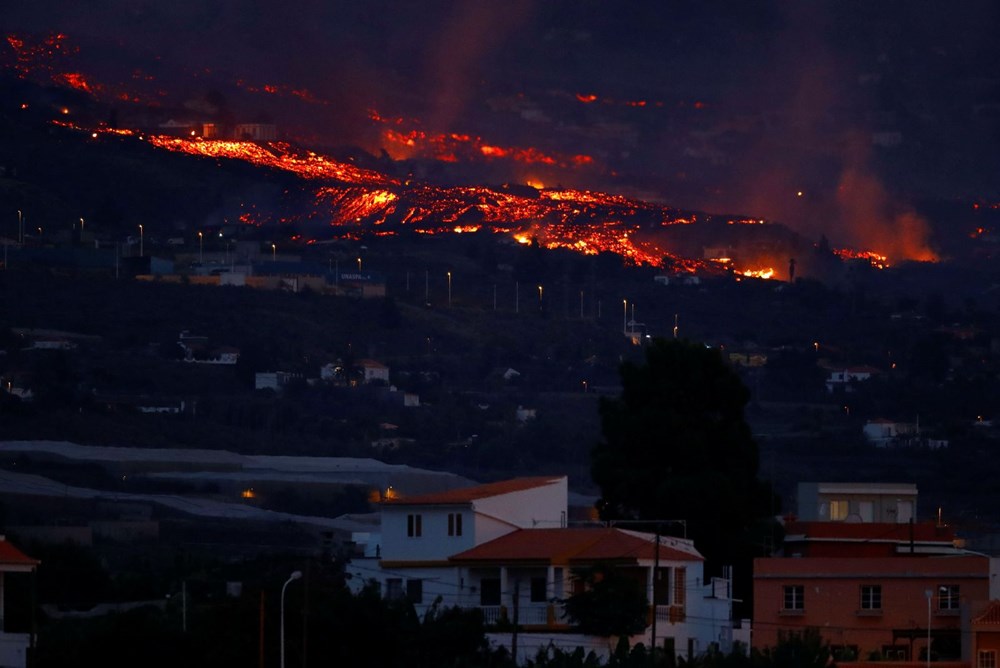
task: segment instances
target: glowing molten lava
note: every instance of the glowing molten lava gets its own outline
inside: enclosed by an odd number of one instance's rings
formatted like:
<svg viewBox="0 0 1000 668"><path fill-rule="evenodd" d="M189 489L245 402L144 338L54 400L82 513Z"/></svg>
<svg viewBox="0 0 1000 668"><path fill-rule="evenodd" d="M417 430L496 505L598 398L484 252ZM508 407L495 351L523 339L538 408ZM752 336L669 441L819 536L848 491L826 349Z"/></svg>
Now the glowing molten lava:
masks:
<svg viewBox="0 0 1000 668"><path fill-rule="evenodd" d="M886 269L889 265L887 256L871 251L860 251L844 248L833 250L834 254L844 260L853 260L866 261L873 267L879 269Z"/></svg>
<svg viewBox="0 0 1000 668"><path fill-rule="evenodd" d="M85 131L94 141L106 134L145 141L159 149L179 152L212 160L237 160L298 176L310 209L292 214L262 211L249 203L238 217L245 225L313 223L327 224L340 237L357 237L364 233L389 236L404 231L426 234L447 234L489 231L549 249L561 248L592 255L607 252L619 255L629 264L651 265L684 272L728 273L738 277L770 278L776 275L770 260L758 257L751 263L732 260L720 268L716 262L680 258L665 246L662 228L699 223L697 215L627 197L594 191L547 188L533 174L528 187L440 187L402 180L282 142L233 141L214 138L217 130L205 131L206 137L147 136L125 130L103 128ZM378 128L382 147L394 158L427 158L445 162L507 162L528 167L545 178L558 170L603 169L591 155L512 145L463 132L437 132L424 128L419 121L385 117L373 110L368 117ZM61 33L41 38L7 35L14 70L22 77L33 75L107 101L139 103L154 84L153 77L139 70L129 70L120 83L98 82L71 66L70 57L78 52ZM234 83L244 91L265 96L286 96L314 105L330 105L306 89L271 83L253 84L237 79ZM575 93L575 104L622 105L638 110L664 106L661 101L617 100L589 92ZM884 255L843 250L840 257L863 257L879 268L887 265ZM75 127L65 121L75 116L69 108L60 108L60 126ZM759 219L728 220L731 225L765 224ZM154 89L152 107L167 95ZM703 103L680 103L700 110Z"/></svg>

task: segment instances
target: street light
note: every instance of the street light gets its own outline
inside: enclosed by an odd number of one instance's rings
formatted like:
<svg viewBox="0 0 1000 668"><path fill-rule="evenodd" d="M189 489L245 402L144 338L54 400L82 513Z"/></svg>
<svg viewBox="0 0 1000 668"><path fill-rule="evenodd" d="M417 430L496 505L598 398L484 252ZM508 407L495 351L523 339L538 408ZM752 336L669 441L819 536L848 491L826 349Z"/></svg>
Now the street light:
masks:
<svg viewBox="0 0 1000 668"><path fill-rule="evenodd" d="M925 594L927 601L927 637L926 660L927 668L930 668L931 658L931 622L932 600L933 592L929 589L925 590Z"/></svg>
<svg viewBox="0 0 1000 668"><path fill-rule="evenodd" d="M203 234L200 230L198 233L199 241L199 263L203 265Z"/></svg>
<svg viewBox="0 0 1000 668"><path fill-rule="evenodd" d="M276 245L277 244L273 243L271 244L272 248L272 263L276 262Z"/></svg>
<svg viewBox="0 0 1000 668"><path fill-rule="evenodd" d="M21 210L17 210L18 218L18 243L23 245L23 214Z"/></svg>
<svg viewBox="0 0 1000 668"><path fill-rule="evenodd" d="M144 234L143 225L139 224L138 226L140 234L140 257L144 256Z"/></svg>
<svg viewBox="0 0 1000 668"><path fill-rule="evenodd" d="M451 297L452 293L451 289L452 285L452 273L447 271L448 287L448 306L451 307Z"/></svg>
<svg viewBox="0 0 1000 668"><path fill-rule="evenodd" d="M292 582L302 577L302 571L294 571L282 587L281 594L280 627L280 668L285 668L285 592L288 585Z"/></svg>
<svg viewBox="0 0 1000 668"><path fill-rule="evenodd" d="M360 273L362 269L362 259L359 255L357 258L358 272Z"/></svg>
<svg viewBox="0 0 1000 668"><path fill-rule="evenodd" d="M627 333L627 320L628 304L627 299L623 299L623 333Z"/></svg>

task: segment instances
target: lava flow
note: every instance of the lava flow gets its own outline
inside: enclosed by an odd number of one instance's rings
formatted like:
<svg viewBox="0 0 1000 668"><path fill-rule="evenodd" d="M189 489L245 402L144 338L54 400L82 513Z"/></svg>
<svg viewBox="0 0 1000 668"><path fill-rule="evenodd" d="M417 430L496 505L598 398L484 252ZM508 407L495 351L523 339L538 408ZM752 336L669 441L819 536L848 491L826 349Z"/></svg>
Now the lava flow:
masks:
<svg viewBox="0 0 1000 668"><path fill-rule="evenodd" d="M704 245L690 244L678 253L663 230L693 224L699 216L636 199L594 191L544 187L535 180L530 185L491 187L443 187L403 180L278 141L244 141L219 139L217 123L205 121L199 127L213 126L213 138L200 138L198 130L185 130L185 136L146 134L109 127L84 131L96 138L103 134L130 135L161 149L217 160L240 160L263 168L286 171L303 180L302 189L311 200L311 209L303 213L268 213L249 206L240 219L249 224L325 223L335 235L354 237L364 234L390 235L405 231L424 234L460 233L483 230L507 235L520 242L590 254L615 253L631 264L655 266L678 272L728 273L738 278L776 278L775 253L753 253L754 257L732 258L727 263L689 258L703 256ZM425 129L417 119L387 118L371 109L367 118L380 129L381 147L397 160L414 157L452 163L503 162L551 172L604 169L591 155L509 145L462 132L439 133ZM119 83L100 82L77 71L75 57L79 51L62 33L40 38L9 34L6 39L14 70L21 79L31 76L82 92L96 100L112 100L140 104L140 99L150 99L145 108L155 108L166 94L156 89L137 96L137 88L151 88L155 79L139 70L129 70ZM259 95L293 97L316 106L330 104L304 88L271 84L257 86L238 79L239 89ZM661 101L619 100L583 91L572 96L575 104L622 105L639 108L664 106ZM838 250L840 258L862 258L878 269L887 266L886 256L878 253ZM762 225L765 221L742 218L724 221L730 225ZM69 127L70 109L62 107L60 124Z"/></svg>
<svg viewBox="0 0 1000 668"><path fill-rule="evenodd" d="M323 220L342 233L352 234L360 228L381 235L407 229L427 234L475 231L485 227L495 232L508 234L521 243L535 242L546 248L565 248L588 254L611 252L622 256L630 264L671 265L675 270L692 271L705 268L706 264L673 256L652 242L636 238L644 226L666 226L688 222L670 209L620 196L588 191L549 189L538 190L525 186L511 192L502 188L472 187L438 187L425 184L407 184L381 174L311 152L301 152L284 142L262 143L152 136L146 139L157 148L216 159L225 158L249 162L259 166L291 172L305 180L323 182L314 191L315 210L308 215L309 220Z"/></svg>

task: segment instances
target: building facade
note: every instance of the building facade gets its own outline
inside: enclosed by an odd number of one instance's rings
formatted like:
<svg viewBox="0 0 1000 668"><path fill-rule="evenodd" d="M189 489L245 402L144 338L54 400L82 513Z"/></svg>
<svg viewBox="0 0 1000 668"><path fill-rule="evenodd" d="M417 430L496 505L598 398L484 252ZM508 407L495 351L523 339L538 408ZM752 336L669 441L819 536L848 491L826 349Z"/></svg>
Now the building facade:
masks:
<svg viewBox="0 0 1000 668"><path fill-rule="evenodd" d="M495 645L512 647L514 631L516 627L518 659L534 658L538 651L552 646L570 650L580 647L606 657L618 640L580 634L565 613L563 601L584 586L580 574L589 567L611 564L619 572L639 582L651 604L645 632L629 640L649 644L655 635L656 643L679 657L692 657L714 647L728 652L732 644L731 598L728 580L704 581L703 560L691 541L603 526L567 527L567 478L524 478L435 494L388 500L381 505L381 534L369 535L364 557L355 559L348 565L351 587L357 591L367 584L375 584L385 597L410 599L419 615L434 605L480 610L491 631L490 638Z"/></svg>

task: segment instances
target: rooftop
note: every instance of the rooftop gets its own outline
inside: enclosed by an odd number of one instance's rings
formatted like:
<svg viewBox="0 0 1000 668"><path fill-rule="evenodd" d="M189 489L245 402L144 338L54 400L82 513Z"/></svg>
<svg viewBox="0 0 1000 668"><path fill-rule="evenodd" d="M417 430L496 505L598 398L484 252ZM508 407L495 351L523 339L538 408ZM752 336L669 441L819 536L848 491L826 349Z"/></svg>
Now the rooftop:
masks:
<svg viewBox="0 0 1000 668"><path fill-rule="evenodd" d="M634 563L641 559L652 561L655 557L655 536L616 528L594 527L588 528L532 529L518 530L450 557L450 561L480 562L503 561L524 561L563 564L614 560ZM681 539L660 537L659 559L667 561L703 561L702 557L694 548L692 542Z"/></svg>
<svg viewBox="0 0 1000 668"><path fill-rule="evenodd" d="M473 501L547 486L559 482L563 477L524 477L471 487L457 489L402 498L393 498L383 502L389 505L436 505L467 504Z"/></svg>

